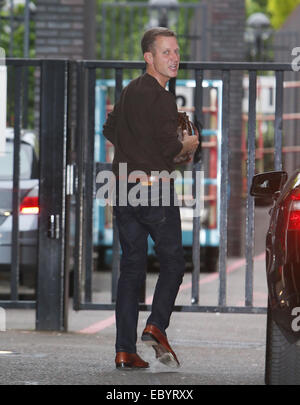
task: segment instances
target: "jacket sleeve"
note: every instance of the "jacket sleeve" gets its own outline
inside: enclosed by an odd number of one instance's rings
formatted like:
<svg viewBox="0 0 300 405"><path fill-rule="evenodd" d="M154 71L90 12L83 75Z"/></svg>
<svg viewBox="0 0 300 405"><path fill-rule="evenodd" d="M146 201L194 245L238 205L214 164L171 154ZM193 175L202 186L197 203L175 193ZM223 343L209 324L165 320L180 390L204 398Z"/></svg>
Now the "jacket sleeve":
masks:
<svg viewBox="0 0 300 405"><path fill-rule="evenodd" d="M170 94L165 93L156 104L155 111L155 136L160 146L161 152L165 159L172 159L179 154L183 146L182 142L179 141L177 136L178 118L178 114L177 107L174 96Z"/></svg>
<svg viewBox="0 0 300 405"><path fill-rule="evenodd" d="M103 127L103 134L105 138L109 140L112 144L115 144L115 132L117 124L118 112L118 102L114 107L112 112L110 113L109 114L105 123Z"/></svg>

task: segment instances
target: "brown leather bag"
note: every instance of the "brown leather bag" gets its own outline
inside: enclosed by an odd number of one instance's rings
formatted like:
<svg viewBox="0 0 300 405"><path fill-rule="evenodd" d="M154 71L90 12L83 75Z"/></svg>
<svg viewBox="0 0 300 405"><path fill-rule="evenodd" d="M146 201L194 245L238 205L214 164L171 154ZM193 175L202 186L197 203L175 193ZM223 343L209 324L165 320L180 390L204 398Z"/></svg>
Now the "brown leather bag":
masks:
<svg viewBox="0 0 300 405"><path fill-rule="evenodd" d="M197 134L196 133L196 128L194 124L190 121L188 115L184 112L178 112L178 125L177 132L178 138L181 142L183 139L183 131L186 130L189 136ZM192 151L187 153L179 157L175 157L173 162L179 164L191 159L193 155Z"/></svg>

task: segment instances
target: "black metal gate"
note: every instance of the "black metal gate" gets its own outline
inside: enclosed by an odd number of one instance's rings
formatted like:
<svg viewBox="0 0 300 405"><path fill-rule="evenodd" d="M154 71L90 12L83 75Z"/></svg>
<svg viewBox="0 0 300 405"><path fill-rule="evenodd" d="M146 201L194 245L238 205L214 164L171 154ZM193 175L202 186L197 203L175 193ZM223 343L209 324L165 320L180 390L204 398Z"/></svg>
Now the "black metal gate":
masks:
<svg viewBox="0 0 300 405"><path fill-rule="evenodd" d="M68 293L73 284L69 284L69 274L74 268L74 306L75 310L88 309L102 310L114 309L119 262L119 246L117 232L114 232L113 247L113 263L111 275L111 303L92 302L93 250L93 204L96 188L95 175L99 170L110 169L110 164L95 161L95 81L105 71L112 71L115 84L115 101L119 98L123 84L123 78L140 74L144 69L144 63L138 62L39 60L7 59L6 64L8 69L14 72L13 88L9 90L8 111L12 111L14 134L12 205L9 213L12 221L11 240L12 258L10 268L10 293L8 298L0 300L0 308L36 308L36 326L38 330L67 330ZM282 166L283 80L284 72L292 69L290 64L259 63L213 63L181 62L181 70L189 72L189 78L194 79L196 84L194 101L196 121L203 121L203 81L206 74L213 78L216 72L222 83L222 118L220 220L220 239L218 269L219 284L217 306L200 305L199 281L200 273L200 245L199 240L200 222L198 218L193 218L193 260L191 305L176 305L175 311L242 313L266 313L266 308L253 306L253 261L254 201L247 192L246 225L246 241L245 306L227 306L227 230L228 208L227 192L230 179L228 174L230 122L230 81L233 70L249 73L248 141L247 152L247 180L248 186L255 171L256 97L256 81L258 72L274 72L276 79L276 102L274 126L274 169L279 170ZM35 119L39 136L39 210L37 236L36 297L30 300L20 299L19 289L20 247L22 243L20 236L20 151L22 127L22 71L27 68L34 70L36 94L34 111L40 111L39 117ZM150 306L143 301L140 305L141 310L149 310ZM172 82L170 90L175 92L176 86ZM197 164L193 169L200 170L202 164Z"/></svg>
<svg viewBox="0 0 300 405"><path fill-rule="evenodd" d="M68 60L8 59L5 61L8 77L7 118L8 126L12 127L11 136L12 146L5 150L1 179L7 180L6 189L1 185L1 203L6 204L5 211L1 210L1 224L4 215L11 224L6 230L6 242L1 241L1 246L11 258L8 269L9 281L9 293L0 299L0 308L36 308L36 329L41 330L61 330L66 328L67 314L64 295L65 287L65 233L66 213L68 209L68 201L66 197L67 112ZM31 153L37 153L38 165L34 173L25 171L22 150L24 131L29 129L23 126L25 121L36 135ZM22 262L25 256L30 259L30 270L33 287L31 299L21 296L20 287ZM31 219L35 225L27 226L28 229L22 229L22 223L27 216L19 210L26 197L35 202L34 212ZM24 103L28 103L28 116L22 115L23 107L24 75L30 72L30 96ZM11 160L13 167L8 177L3 176L3 171ZM21 186L25 181L36 181L34 190ZM29 248L27 256L23 253ZM13 158L9 157L13 149ZM6 133L1 135L7 138Z"/></svg>
<svg viewBox="0 0 300 405"><path fill-rule="evenodd" d="M227 259L227 233L228 203L227 192L229 184L228 162L230 153L229 146L230 124L230 92L231 86L230 79L233 71L241 71L249 74L249 98L247 162L247 178L248 190L255 171L256 107L256 85L257 73L270 71L274 72L276 79L276 102L274 128L274 167L276 171L281 169L283 102L283 83L284 71L291 71L291 66L287 64L261 63L212 63L182 62L180 68L186 70L195 81L196 85L194 101L196 122L202 121L203 107L203 89L202 84L205 73L212 77L217 71L222 81L222 118L220 220L219 273L218 277L219 283L218 304L214 306L204 306L199 304L200 246L199 240L200 222L198 218L193 218L193 265L192 278L191 305L177 305L174 311L199 312L245 313L266 313L266 307L254 307L253 302L253 249L254 227L254 201L248 191L246 213L247 218L245 250L246 254L245 291L245 306L227 306L227 275L226 271ZM116 229L114 225L111 303L95 303L92 299L93 246L92 241L93 217L93 200L95 196L95 174L102 170L110 169L110 164L104 162L96 163L94 159L95 111L95 91L96 79L99 71L113 70L115 83L115 101L119 98L122 88L124 78L129 70L136 70L137 74L143 71L145 65L139 62L97 61L83 61L78 63L79 84L80 94L78 98L78 149L76 166L78 170L78 186L76 200L76 219L75 266L74 307L77 311L81 309L112 310L115 306L116 289L119 267L119 255L120 251ZM140 310L150 310L150 306L141 301ZM202 169L200 162L193 167L195 171ZM171 83L170 90L174 92L176 88L175 83Z"/></svg>

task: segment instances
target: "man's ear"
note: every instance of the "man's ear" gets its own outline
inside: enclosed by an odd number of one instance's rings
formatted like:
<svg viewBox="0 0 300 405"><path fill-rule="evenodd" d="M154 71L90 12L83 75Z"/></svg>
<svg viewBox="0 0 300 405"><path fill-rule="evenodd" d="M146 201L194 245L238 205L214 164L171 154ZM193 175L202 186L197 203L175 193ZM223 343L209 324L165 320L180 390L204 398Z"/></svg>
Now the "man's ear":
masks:
<svg viewBox="0 0 300 405"><path fill-rule="evenodd" d="M144 59L146 63L151 65L153 62L153 56L151 52L145 52L144 55Z"/></svg>

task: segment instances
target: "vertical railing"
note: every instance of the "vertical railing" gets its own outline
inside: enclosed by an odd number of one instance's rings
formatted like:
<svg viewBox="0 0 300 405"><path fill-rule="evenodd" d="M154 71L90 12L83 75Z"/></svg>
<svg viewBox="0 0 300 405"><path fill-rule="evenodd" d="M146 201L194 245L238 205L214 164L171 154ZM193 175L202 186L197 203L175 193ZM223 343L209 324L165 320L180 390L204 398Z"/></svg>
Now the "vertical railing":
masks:
<svg viewBox="0 0 300 405"><path fill-rule="evenodd" d="M249 98L248 141L247 178L247 194L246 217L246 264L245 287L245 305L250 308L253 304L253 274L254 236L254 201L250 194L251 180L255 173L255 151L256 129L256 78L257 80L256 71L249 71Z"/></svg>
<svg viewBox="0 0 300 405"><path fill-rule="evenodd" d="M221 173L220 188L221 186L220 195L220 210L219 214L220 220L220 234L219 257L219 294L218 303L219 307L226 307L226 281L227 247L228 201L228 192L229 180L228 165L229 143L230 119L230 69L226 70L222 70L223 89L222 100L222 129L221 152Z"/></svg>
<svg viewBox="0 0 300 405"><path fill-rule="evenodd" d="M39 249L38 260L37 304L36 323L36 330L67 330L65 315L66 298L64 294L65 284L65 212L66 190L66 173L67 115L68 61L60 60L42 60L41 65L40 124L40 167L39 200L40 208L38 238Z"/></svg>
<svg viewBox="0 0 300 405"><path fill-rule="evenodd" d="M111 285L112 289L111 294L111 300L113 303L116 302L117 296L117 285L119 276L120 266L120 244L118 231L116 223L116 219L113 214L113 240L112 263L112 276ZM117 102L120 98L123 86L123 69L117 68L115 71L115 101Z"/></svg>
<svg viewBox="0 0 300 405"><path fill-rule="evenodd" d="M201 229L200 216L195 214L193 217L193 247L192 260L193 264L192 281L191 301L192 305L197 305L199 302L199 288L200 266L200 233ZM195 124L197 128L199 133L201 133L201 128L203 121L203 88L202 84L203 80L203 70L197 69L195 72L195 85L196 83L194 99L195 111ZM193 177L195 178L197 171L201 171L202 167L202 152L200 148L201 159L193 165ZM197 197L195 188L193 188L193 198L196 199Z"/></svg>
<svg viewBox="0 0 300 405"><path fill-rule="evenodd" d="M19 255L20 251L19 232L19 217L20 195L20 189L19 185L20 181L20 156L21 134L21 87L22 67L18 65L15 69L15 103L14 114L15 118L14 125L14 145L13 168L13 179L12 202L12 230L11 269L10 282L11 280L11 300L16 301L18 300L19 273Z"/></svg>
<svg viewBox="0 0 300 405"><path fill-rule="evenodd" d="M75 66L74 72L76 72L76 92L77 96L76 103L76 114L75 137L75 169L76 177L75 200L75 238L74 242L75 246L74 251L74 292L73 297L74 309L77 310L77 303L82 301L83 286L82 284L84 260L82 247L84 243L83 221L84 205L84 187L83 176L85 153L84 155L86 141L85 137L86 131L84 125L87 121L85 97L85 72L82 61L77 63L73 62Z"/></svg>
<svg viewBox="0 0 300 405"><path fill-rule="evenodd" d="M274 159L275 161L274 166L275 170L282 170L282 138L283 116L283 83L284 73L281 69L276 72L276 82L275 105L275 125L274 129L275 133L274 143L275 149L275 154Z"/></svg>
<svg viewBox="0 0 300 405"><path fill-rule="evenodd" d="M88 119L87 124L87 130L85 146L85 178L84 176L85 186L84 203L86 208L84 218L84 235L86 246L85 271L86 278L85 287L85 300L92 300L92 282L93 260L93 240L90 236L93 228L93 209L95 176L94 163L94 140L95 118L95 69L89 69L87 72L87 92L88 96L87 101L87 114Z"/></svg>

